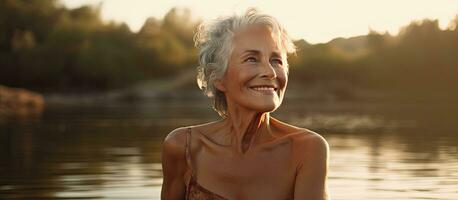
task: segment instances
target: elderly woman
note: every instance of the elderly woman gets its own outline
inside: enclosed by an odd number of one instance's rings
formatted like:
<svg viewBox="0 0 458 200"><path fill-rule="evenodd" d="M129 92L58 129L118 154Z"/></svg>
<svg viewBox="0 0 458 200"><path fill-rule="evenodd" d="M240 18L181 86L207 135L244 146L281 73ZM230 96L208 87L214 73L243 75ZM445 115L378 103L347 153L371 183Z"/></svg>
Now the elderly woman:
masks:
<svg viewBox="0 0 458 200"><path fill-rule="evenodd" d="M272 16L258 13L255 9L249 9L244 15L221 18L211 23L201 25L195 37L196 45L200 49L197 82L206 95L213 98L213 107L223 119L204 124L178 128L169 133L163 144L162 162L164 178L161 195L161 199L192 199L281 200L289 199L312 200L328 199L326 180L329 147L325 139L315 132L287 124L270 116L282 103L288 80L288 70L287 55L295 51L294 45L284 29Z"/></svg>

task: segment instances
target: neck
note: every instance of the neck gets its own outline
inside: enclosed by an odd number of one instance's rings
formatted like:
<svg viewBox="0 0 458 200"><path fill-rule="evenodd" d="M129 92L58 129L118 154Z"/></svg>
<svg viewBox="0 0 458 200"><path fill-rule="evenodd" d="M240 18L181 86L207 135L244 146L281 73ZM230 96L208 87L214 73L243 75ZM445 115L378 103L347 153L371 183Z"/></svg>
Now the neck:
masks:
<svg viewBox="0 0 458 200"><path fill-rule="evenodd" d="M232 107L228 107L228 117L224 121L224 126L226 130L230 130L231 143L235 151L239 154L244 154L254 147L256 141L259 141L261 135L267 134L271 134L270 119L270 112L259 112L251 110L248 110L240 106L236 106L236 108Z"/></svg>

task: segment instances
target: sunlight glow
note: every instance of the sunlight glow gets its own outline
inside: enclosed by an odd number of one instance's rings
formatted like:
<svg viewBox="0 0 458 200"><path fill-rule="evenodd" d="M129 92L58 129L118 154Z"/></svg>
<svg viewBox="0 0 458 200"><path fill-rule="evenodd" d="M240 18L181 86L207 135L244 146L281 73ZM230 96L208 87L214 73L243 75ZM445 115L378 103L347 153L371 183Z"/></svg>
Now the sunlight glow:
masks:
<svg viewBox="0 0 458 200"><path fill-rule="evenodd" d="M177 6L190 8L196 18L211 19L223 15L242 12L249 7L257 7L262 11L277 17L286 27L295 39L304 39L309 42L314 43L326 42L337 37L348 37L367 34L370 29L382 32L387 31L392 34L397 34L400 27L408 25L412 21L426 18L439 20L441 28L446 28L451 20L458 14L458 0L440 0L436 1L428 0L390 0L378 1L356 0L323 0L319 1L303 0L285 0L281 1L273 0L222 1L202 0L157 0L153 1L149 0L61 0L65 5L72 8L86 4L97 5L102 2L102 17L106 20L122 21L127 23L133 31L138 31L148 17L162 18L171 8Z"/></svg>

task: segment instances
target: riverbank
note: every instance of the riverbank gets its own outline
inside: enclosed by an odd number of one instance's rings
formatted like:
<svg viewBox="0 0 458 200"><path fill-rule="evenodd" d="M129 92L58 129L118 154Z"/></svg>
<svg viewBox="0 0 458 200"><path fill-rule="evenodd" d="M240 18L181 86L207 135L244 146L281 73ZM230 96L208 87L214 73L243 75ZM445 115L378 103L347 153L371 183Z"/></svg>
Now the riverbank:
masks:
<svg viewBox="0 0 458 200"><path fill-rule="evenodd" d="M41 114L44 109L45 105L45 101L43 95L26 89L9 87L0 85L0 119L5 118L22 118L37 117Z"/></svg>

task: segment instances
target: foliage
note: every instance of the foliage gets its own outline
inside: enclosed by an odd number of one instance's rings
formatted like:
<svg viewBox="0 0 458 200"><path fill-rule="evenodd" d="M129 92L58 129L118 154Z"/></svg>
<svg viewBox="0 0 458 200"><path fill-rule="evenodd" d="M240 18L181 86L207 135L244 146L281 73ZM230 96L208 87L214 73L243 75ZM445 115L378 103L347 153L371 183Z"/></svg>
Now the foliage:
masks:
<svg viewBox="0 0 458 200"><path fill-rule="evenodd" d="M458 16L451 22L449 28L445 30L440 29L437 20L428 20L416 21L402 28L397 36L392 36L387 33L381 34L371 30L368 35L349 38L339 42L334 40L325 44L311 45L300 50L297 56L301 59L293 65L295 77L301 78L300 84L307 85L319 84L339 80L359 87L386 92L395 92L409 97L420 98L432 98L436 95L442 95L446 97L458 97L455 91L458 86L458 32L456 28ZM358 48L345 50L349 43ZM334 49L343 49L345 55ZM355 45L363 41L363 45Z"/></svg>
<svg viewBox="0 0 458 200"><path fill-rule="evenodd" d="M123 87L141 80L174 75L187 66L196 65L196 55L192 43L192 32L198 23L189 21L190 12L186 9L173 8L162 20L148 19L139 33L133 33L126 25L112 22L102 22L100 15L100 7L85 6L74 9L68 9L59 5L56 0L7 0L0 2L0 25L5 28L0 30L0 84L5 84L11 86L32 88L42 91L96 90Z"/></svg>

